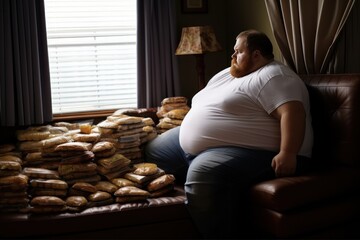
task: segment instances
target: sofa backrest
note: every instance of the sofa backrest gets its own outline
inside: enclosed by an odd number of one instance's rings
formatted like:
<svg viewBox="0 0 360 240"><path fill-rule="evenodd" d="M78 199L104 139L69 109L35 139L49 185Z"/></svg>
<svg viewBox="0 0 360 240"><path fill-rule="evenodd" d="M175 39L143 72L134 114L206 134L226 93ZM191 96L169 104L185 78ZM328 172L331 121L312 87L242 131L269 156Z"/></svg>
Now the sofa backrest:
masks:
<svg viewBox="0 0 360 240"><path fill-rule="evenodd" d="M325 75L302 75L301 77L307 85L310 94L311 110L313 122L314 136L313 158L322 163L329 164L344 165L352 167L360 166L360 74L327 74Z"/></svg>

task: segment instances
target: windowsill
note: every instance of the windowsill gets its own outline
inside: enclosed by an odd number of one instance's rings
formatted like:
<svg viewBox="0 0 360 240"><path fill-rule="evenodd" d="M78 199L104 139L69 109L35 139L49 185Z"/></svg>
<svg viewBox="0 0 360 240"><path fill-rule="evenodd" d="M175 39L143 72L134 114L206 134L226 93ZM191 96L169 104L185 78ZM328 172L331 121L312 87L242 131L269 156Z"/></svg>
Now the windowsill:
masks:
<svg viewBox="0 0 360 240"><path fill-rule="evenodd" d="M115 109L113 110L94 111L82 112L77 112L62 114L53 114L53 120L54 122L65 121L75 121L87 119L101 118L105 118L108 116L109 116L115 112L116 111Z"/></svg>

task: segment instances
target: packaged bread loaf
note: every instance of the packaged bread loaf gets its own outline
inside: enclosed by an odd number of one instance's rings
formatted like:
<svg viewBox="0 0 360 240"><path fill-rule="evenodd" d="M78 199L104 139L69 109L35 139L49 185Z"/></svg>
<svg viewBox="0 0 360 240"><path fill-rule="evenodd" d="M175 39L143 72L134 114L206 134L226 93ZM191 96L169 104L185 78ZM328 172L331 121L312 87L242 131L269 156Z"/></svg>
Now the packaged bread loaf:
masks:
<svg viewBox="0 0 360 240"><path fill-rule="evenodd" d="M67 142L69 143L65 143L58 145L55 149L55 151L90 151L92 147L92 145L91 143L81 142Z"/></svg>
<svg viewBox="0 0 360 240"><path fill-rule="evenodd" d="M14 144L0 144L0 154L7 153L15 150L15 148L16 148Z"/></svg>
<svg viewBox="0 0 360 240"><path fill-rule="evenodd" d="M93 193L95 193L97 190L95 186L89 183L85 182L77 182L73 184L69 190L69 196L84 196L86 197Z"/></svg>
<svg viewBox="0 0 360 240"><path fill-rule="evenodd" d="M88 203L87 199L83 196L69 196L68 198L67 196L65 203L66 201L67 210L71 212L77 212L81 211L86 208Z"/></svg>
<svg viewBox="0 0 360 240"><path fill-rule="evenodd" d="M135 171L134 169L133 173L136 174L144 176L152 175L156 173L157 173L157 165L153 163L139 163L134 165Z"/></svg>
<svg viewBox="0 0 360 240"><path fill-rule="evenodd" d="M116 202L123 203L127 202L142 201L146 200L150 195L150 194L148 191L138 188L134 186L126 186L117 190L114 194L116 197Z"/></svg>
<svg viewBox="0 0 360 240"><path fill-rule="evenodd" d="M112 194L120 187L118 187L114 184L108 181L100 181L96 183L95 186L97 190L98 191L107 192L111 194Z"/></svg>
<svg viewBox="0 0 360 240"><path fill-rule="evenodd" d="M24 168L22 173L27 176L31 178L35 178L50 179L60 179L60 177L58 173L58 171L41 168L33 168L27 167L25 168Z"/></svg>
<svg viewBox="0 0 360 240"><path fill-rule="evenodd" d="M175 179L175 177L171 174L166 174L164 175L159 177L151 181L147 186L147 190L151 192L158 190L174 183Z"/></svg>
<svg viewBox="0 0 360 240"><path fill-rule="evenodd" d="M56 189L60 189L65 190L68 188L68 184L65 181L57 179L34 179L30 180L30 186L35 188L39 188Z"/></svg>
<svg viewBox="0 0 360 240"><path fill-rule="evenodd" d="M93 193L88 196L88 201L89 199L88 205L89 207L102 206L112 204L114 201L111 194L107 192L100 191L96 191L98 192Z"/></svg>

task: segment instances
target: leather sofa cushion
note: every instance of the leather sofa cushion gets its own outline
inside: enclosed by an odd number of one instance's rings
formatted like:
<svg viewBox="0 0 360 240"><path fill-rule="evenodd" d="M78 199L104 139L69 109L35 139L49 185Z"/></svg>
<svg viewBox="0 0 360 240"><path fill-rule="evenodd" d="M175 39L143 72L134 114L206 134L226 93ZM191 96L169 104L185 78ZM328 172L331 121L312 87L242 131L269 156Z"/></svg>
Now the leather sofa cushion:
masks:
<svg viewBox="0 0 360 240"><path fill-rule="evenodd" d="M250 193L253 204L266 208L280 212L284 212L292 209L299 208L306 205L314 204L335 198L343 195L347 196L353 194L360 193L360 169L341 168L319 173L293 177L287 177L275 179L259 183L252 188Z"/></svg>
<svg viewBox="0 0 360 240"><path fill-rule="evenodd" d="M337 201L337 199L309 206L298 211L290 211L283 213L260 207L254 208L252 214L252 221L256 229L261 229L261 231L276 237L277 238L288 238L295 237L302 240L302 236L306 235L308 239L316 230L323 229L329 229L325 231L335 230L338 227L342 225L349 226L348 219L357 219L360 213L360 196L354 196L342 201ZM351 230L349 233L345 232L342 232L339 239L341 239L348 234L351 234ZM336 236L330 234L330 236L322 237L320 239L336 238Z"/></svg>

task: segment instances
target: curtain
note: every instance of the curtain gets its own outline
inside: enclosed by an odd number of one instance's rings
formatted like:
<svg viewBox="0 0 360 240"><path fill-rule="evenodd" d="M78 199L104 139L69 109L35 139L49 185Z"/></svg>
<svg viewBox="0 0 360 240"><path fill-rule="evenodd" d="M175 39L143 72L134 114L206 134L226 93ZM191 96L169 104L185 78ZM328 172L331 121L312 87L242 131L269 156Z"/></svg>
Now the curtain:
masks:
<svg viewBox="0 0 360 240"><path fill-rule="evenodd" d="M43 0L0 0L0 105L0 126L23 126L37 124L42 124L52 120L51 100L50 79L48 59L46 30L45 21L44 4Z"/></svg>
<svg viewBox="0 0 360 240"><path fill-rule="evenodd" d="M331 1L327 0L265 0L265 2L273 33L286 63L295 70L298 74L325 73L328 69L328 65L337 39L349 15L355 0L335 0Z"/></svg>
<svg viewBox="0 0 360 240"><path fill-rule="evenodd" d="M174 53L177 46L175 35L176 31L175 10L175 0L137 0L138 29L137 36L138 82L138 107L154 107L159 106L163 98L179 95L179 84L176 58Z"/></svg>
<svg viewBox="0 0 360 240"><path fill-rule="evenodd" d="M329 64L328 73L360 73L360 27L360 1L355 1L354 5L343 29L339 37L335 51L334 55Z"/></svg>

